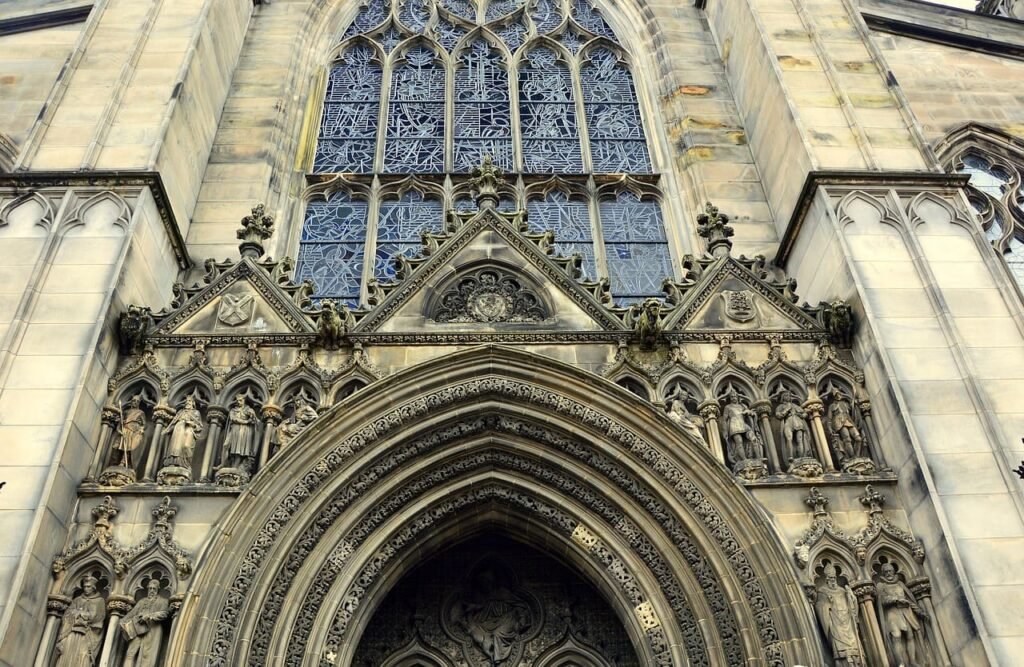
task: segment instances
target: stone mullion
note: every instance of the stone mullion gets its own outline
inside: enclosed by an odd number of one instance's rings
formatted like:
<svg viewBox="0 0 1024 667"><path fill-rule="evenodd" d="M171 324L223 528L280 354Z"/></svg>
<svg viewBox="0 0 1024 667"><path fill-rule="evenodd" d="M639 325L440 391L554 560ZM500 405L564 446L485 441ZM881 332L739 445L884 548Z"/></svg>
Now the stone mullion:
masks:
<svg viewBox="0 0 1024 667"><path fill-rule="evenodd" d="M443 172L449 174L454 171L455 115L455 70L458 65L453 53L448 59L445 66L444 114L443 143Z"/></svg>
<svg viewBox="0 0 1024 667"><path fill-rule="evenodd" d="M360 286L360 303L367 303L369 291L368 286L370 280L374 279L374 261L377 244L377 232L379 217L379 209L381 197L381 184L379 176L375 175L372 182L367 211L367 226L363 244L364 251L363 276Z"/></svg>
<svg viewBox="0 0 1024 667"><path fill-rule="evenodd" d="M265 467L271 456L271 441L276 428L285 417L280 407L268 402L262 409L262 416L264 424L264 428L261 446L259 453L257 471L261 470Z"/></svg>
<svg viewBox="0 0 1024 667"><path fill-rule="evenodd" d="M143 473L143 482L152 482L155 478L159 461L158 456L162 437L165 429L177 412L171 407L162 403L156 406L153 411L153 417L155 425L147 450L146 461Z"/></svg>
<svg viewBox="0 0 1024 667"><path fill-rule="evenodd" d="M576 114L577 127L581 151L581 160L584 173L593 174L593 163L591 158L588 125L586 115L586 106L584 99L582 85L582 76L579 55L566 63L570 71Z"/></svg>
<svg viewBox="0 0 1024 667"><path fill-rule="evenodd" d="M386 55L382 68L382 80L378 108L378 127L373 170L374 174L382 173L385 147L387 136L387 122L390 105L390 91L392 82L393 66L394 61L397 57L397 52Z"/></svg>
<svg viewBox="0 0 1024 667"><path fill-rule="evenodd" d="M784 472L780 463L780 457L778 452L770 422L771 408L771 404L766 400L755 402L751 407L759 418L762 434L765 442L765 446L771 473Z"/></svg>
<svg viewBox="0 0 1024 667"><path fill-rule="evenodd" d="M107 456L111 450L116 432L116 426L119 422L122 412L117 406L106 405L101 412L101 432L88 473L85 480L90 482L95 480L102 472Z"/></svg>
<svg viewBox="0 0 1024 667"><path fill-rule="evenodd" d="M599 196L596 184L592 176L588 176L587 183L587 201L593 238L593 246L595 266L597 274L596 278L606 277L611 284L610 272L604 240L603 227L600 216Z"/></svg>
<svg viewBox="0 0 1024 667"><path fill-rule="evenodd" d="M214 468L215 464L223 464L223 461L215 461L214 454L217 450L221 430L227 418L227 412L223 407L217 406L208 407L207 416L209 426L200 475L200 482L209 482L213 480Z"/></svg>
<svg viewBox="0 0 1024 667"><path fill-rule="evenodd" d="M819 460L824 467L826 472L834 472L836 469L829 448L828 440L823 426L822 417L824 407L820 399L815 398L811 398L804 403L803 407L811 417L811 422L815 445L816 450Z"/></svg>
<svg viewBox="0 0 1024 667"><path fill-rule="evenodd" d="M510 56L508 68L508 82L510 118L513 149L513 169L518 173L522 174L524 170L525 159L523 149L522 127L521 126L519 90L519 70L522 60L514 61Z"/></svg>
<svg viewBox="0 0 1024 667"><path fill-rule="evenodd" d="M698 411L706 423L707 439L713 454L718 461L725 465L725 459L722 441L718 425L718 419L720 412L720 407L716 400L708 400L698 406Z"/></svg>
<svg viewBox="0 0 1024 667"><path fill-rule="evenodd" d="M930 643L935 655L942 667L947 667L951 664L948 656L948 652L940 625L936 620L935 610L931 598L931 583L927 577L917 577L908 582L908 587L924 608L927 614L926 624L929 630L928 635Z"/></svg>

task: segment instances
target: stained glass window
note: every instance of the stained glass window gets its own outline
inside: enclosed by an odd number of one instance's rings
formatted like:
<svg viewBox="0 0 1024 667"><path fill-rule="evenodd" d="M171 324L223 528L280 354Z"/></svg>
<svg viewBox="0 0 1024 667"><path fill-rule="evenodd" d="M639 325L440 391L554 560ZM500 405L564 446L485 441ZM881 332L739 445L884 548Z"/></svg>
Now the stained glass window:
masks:
<svg viewBox="0 0 1024 667"><path fill-rule="evenodd" d="M367 202L355 199L344 191L336 193L325 201L313 201L308 204L299 247L297 280L312 279L316 284L318 297L334 298L354 307L359 297L363 268L366 236Z"/></svg>
<svg viewBox="0 0 1024 667"><path fill-rule="evenodd" d="M613 199L605 199L600 202L599 209L612 293L621 304L653 296L661 296L661 282L666 277L672 276L671 260L660 208L656 201L644 200L629 191L622 191Z"/></svg>
<svg viewBox="0 0 1024 667"><path fill-rule="evenodd" d="M498 166L507 171L513 170L511 118L508 94L508 79L502 54L485 40L480 37L461 53L455 75L455 107L454 172L468 172L474 167L479 166L486 155L490 155Z"/></svg>
<svg viewBox="0 0 1024 667"><path fill-rule="evenodd" d="M464 193L469 171L489 155L507 173L510 187L521 194L502 197L501 209L527 208L533 230L553 229L559 254L581 253L585 278L609 277L620 302L658 294L661 280L672 273L654 176L632 179L628 175L651 174L652 166L633 78L624 50L593 44L596 36L615 42L615 35L591 0L365 0L339 45L339 58L329 72L313 167L315 174L356 174L344 178L366 184L366 199L337 192L326 202L310 203L300 244L300 276L317 280L319 295L355 300L366 280L393 278L393 256L419 252L421 231L442 228L445 207L465 208L465 195L442 199L419 195L442 184L446 191ZM627 175L626 181L644 192L644 197L598 189L606 174ZM537 187L551 176L561 176L557 188ZM405 179L424 179L410 191ZM538 41L545 34L562 46ZM395 189L409 190L399 198Z"/></svg>
<svg viewBox="0 0 1024 667"><path fill-rule="evenodd" d="M383 281L393 279L395 272L394 257L400 254L411 256L418 254L422 247L421 234L427 231L438 232L441 228L443 207L439 199L424 196L416 191L409 191L397 199L386 199L381 202L378 221L374 274L377 279Z"/></svg>

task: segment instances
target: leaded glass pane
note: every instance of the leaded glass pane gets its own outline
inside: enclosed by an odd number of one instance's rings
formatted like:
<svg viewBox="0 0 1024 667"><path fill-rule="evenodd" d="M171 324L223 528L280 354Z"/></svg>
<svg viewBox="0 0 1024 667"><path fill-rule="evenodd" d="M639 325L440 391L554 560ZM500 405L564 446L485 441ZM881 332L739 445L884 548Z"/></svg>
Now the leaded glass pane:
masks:
<svg viewBox="0 0 1024 667"><path fill-rule="evenodd" d="M615 41L615 35L611 29L600 15L593 7L590 0L572 0L573 18L585 29L596 35L603 36Z"/></svg>
<svg viewBox="0 0 1024 667"><path fill-rule="evenodd" d="M406 26L415 32L421 32L425 26L431 14L431 4L430 0L402 0L400 5L399 18Z"/></svg>
<svg viewBox="0 0 1024 667"><path fill-rule="evenodd" d="M667 242L660 207L656 201L642 200L631 192L625 191L618 194L616 198L601 201L599 207L603 237L608 241L645 242Z"/></svg>
<svg viewBox="0 0 1024 667"><path fill-rule="evenodd" d="M519 77L520 118L523 140L523 156L525 171L533 173L582 172L582 161L575 110L572 94L572 79L568 69L551 49L537 48L529 53L520 70Z"/></svg>
<svg viewBox="0 0 1024 667"><path fill-rule="evenodd" d="M483 39L478 39L461 53L455 76L455 126L454 171L467 172L480 164L485 155L491 155L497 165L506 170L513 168L512 149L511 115L509 103L507 74L501 54Z"/></svg>
<svg viewBox="0 0 1024 667"><path fill-rule="evenodd" d="M374 40L376 41L384 48L385 52L390 53L401 42L407 37L392 25L389 25L387 29L373 36Z"/></svg>
<svg viewBox="0 0 1024 667"><path fill-rule="evenodd" d="M474 212L478 210L476 203L471 199L467 197L459 197L454 201L453 208L459 212ZM515 200L507 196L503 196L499 199L498 210L506 212L514 212L518 208Z"/></svg>
<svg viewBox="0 0 1024 667"><path fill-rule="evenodd" d="M661 296L660 286L664 278L673 276L671 260L659 203L650 200L644 201L631 192L626 191L618 194L615 199L601 201L599 207L601 222L605 243L612 294L617 298Z"/></svg>
<svg viewBox="0 0 1024 667"><path fill-rule="evenodd" d="M524 44L527 32L527 29L519 20L505 25L492 26L493 30L502 40L513 54L518 48Z"/></svg>
<svg viewBox="0 0 1024 667"><path fill-rule="evenodd" d="M580 199L571 199L565 194L556 190L541 198L531 199L527 206L529 224L532 231L539 232L551 230L555 233L555 253L567 256L578 253L583 256L582 266L584 279L593 280L597 275L593 239L592 225L587 202Z"/></svg>
<svg viewBox="0 0 1024 667"><path fill-rule="evenodd" d="M354 20L344 34L345 38L364 33L379 25L387 18L389 11L389 4L384 0L368 0L362 7Z"/></svg>
<svg viewBox="0 0 1024 667"><path fill-rule="evenodd" d="M570 24L562 34L558 36L558 40L566 49L575 54L579 52L580 48L590 39L587 36L581 33Z"/></svg>
<svg viewBox="0 0 1024 667"><path fill-rule="evenodd" d="M1011 273L1022 290L1024 290L1024 244L1015 235L1010 241L1009 245L1004 255L1005 260Z"/></svg>
<svg viewBox="0 0 1024 667"><path fill-rule="evenodd" d="M476 9L473 3L469 0L441 0L440 4L453 13L465 19L476 22Z"/></svg>
<svg viewBox="0 0 1024 667"><path fill-rule="evenodd" d="M394 277L393 257L399 254L414 256L422 250L421 236L424 231L436 232L441 230L443 220L442 205L439 200L424 196L414 190L406 193L399 199L389 199L381 202L378 219L377 240L374 274L380 280L388 280Z"/></svg>
<svg viewBox="0 0 1024 667"><path fill-rule="evenodd" d="M560 11L560 2L557 0L537 0L532 11L531 16L539 34L544 34L549 32L556 28L562 21L562 17Z"/></svg>
<svg viewBox="0 0 1024 667"><path fill-rule="evenodd" d="M437 24L433 27L433 32L437 40L447 51L451 51L462 37L468 32L464 27L451 21L444 17L440 17Z"/></svg>
<svg viewBox="0 0 1024 667"><path fill-rule="evenodd" d="M485 16L487 21L492 21L509 14L513 12L523 4L523 0L490 0L488 3Z"/></svg>
<svg viewBox="0 0 1024 667"><path fill-rule="evenodd" d="M316 298L338 298L352 307L358 301L363 264L368 207L365 201L352 199L348 193L338 191L326 201L312 201L307 207L298 256L297 281L312 279L316 284Z"/></svg>
<svg viewBox="0 0 1024 667"><path fill-rule="evenodd" d="M970 175L970 185L1000 200L1012 178L1002 169L994 166L986 160L976 155L969 154L963 157L963 167L962 172Z"/></svg>
<svg viewBox="0 0 1024 667"><path fill-rule="evenodd" d="M631 75L611 51L600 49L589 54L588 62L581 70L581 81L590 137L593 167L595 172L617 173L650 172L650 162Z"/></svg>
<svg viewBox="0 0 1024 667"><path fill-rule="evenodd" d="M320 128L320 138L314 162L314 172L344 171L362 173L373 172L380 90L382 81L382 70L371 47L359 44L348 50L344 56L344 60L332 68L329 77Z"/></svg>
<svg viewBox="0 0 1024 667"><path fill-rule="evenodd" d="M445 71L437 56L431 50L417 45L405 54L404 60L393 72L384 159L384 171L394 173L441 172L444 168Z"/></svg>

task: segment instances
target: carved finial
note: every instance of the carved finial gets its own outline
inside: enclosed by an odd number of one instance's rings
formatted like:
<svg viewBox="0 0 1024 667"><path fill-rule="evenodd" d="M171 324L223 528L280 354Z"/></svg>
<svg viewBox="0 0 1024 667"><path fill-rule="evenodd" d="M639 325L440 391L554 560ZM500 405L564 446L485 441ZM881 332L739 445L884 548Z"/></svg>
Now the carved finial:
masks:
<svg viewBox="0 0 1024 667"><path fill-rule="evenodd" d="M698 234L707 240L709 253L716 258L729 255L732 247L732 242L728 239L734 235L734 230L729 224L729 216L720 213L718 208L708 201L705 206L705 212L697 215L698 229Z"/></svg>
<svg viewBox="0 0 1024 667"><path fill-rule="evenodd" d="M817 487L812 487L808 496L804 499L804 503L811 508L815 517L821 516L827 514L827 508L829 501L827 497L823 495Z"/></svg>
<svg viewBox="0 0 1024 667"><path fill-rule="evenodd" d="M93 522L95 527L109 532L112 528L112 520L119 514L119 509L110 495L104 497L101 503L92 509Z"/></svg>
<svg viewBox="0 0 1024 667"><path fill-rule="evenodd" d="M242 257L248 257L252 259L257 259L264 254L264 248L262 243L272 235L274 226L274 221L272 217L266 214L264 205L261 201L251 210L251 214L242 218L241 222L242 228L237 231L236 236L243 242L238 246Z"/></svg>
<svg viewBox="0 0 1024 667"><path fill-rule="evenodd" d="M472 170L469 182L475 194L475 200L479 208L495 208L499 202L498 187L504 180L502 170L495 165L490 155L485 155L481 167L476 167Z"/></svg>
<svg viewBox="0 0 1024 667"><path fill-rule="evenodd" d="M872 485L868 484L865 488L865 493L857 498L867 509L869 516L873 516L882 512L882 507L884 504L884 497L873 489Z"/></svg>
<svg viewBox="0 0 1024 667"><path fill-rule="evenodd" d="M162 500L151 512L154 519L154 528L166 532L170 532L172 528L171 523L177 512L177 508L171 504L170 498L165 496Z"/></svg>

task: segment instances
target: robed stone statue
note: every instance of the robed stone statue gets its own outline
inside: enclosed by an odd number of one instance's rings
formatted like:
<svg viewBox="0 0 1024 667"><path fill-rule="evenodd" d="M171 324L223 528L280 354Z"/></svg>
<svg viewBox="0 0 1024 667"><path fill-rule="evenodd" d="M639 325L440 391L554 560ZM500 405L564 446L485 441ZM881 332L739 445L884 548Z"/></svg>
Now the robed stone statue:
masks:
<svg viewBox="0 0 1024 667"><path fill-rule="evenodd" d="M230 410L228 416L228 425L223 445L223 449L226 455L226 465L230 468L242 469L249 473L254 472L257 445L256 440L258 419L254 410L247 404L245 394L240 393L235 396L235 404Z"/></svg>
<svg viewBox="0 0 1024 667"><path fill-rule="evenodd" d="M120 436L114 443L114 459L113 464L128 468L132 467L132 455L141 445L144 438L147 420L145 413L141 406L141 396L137 395L131 398L126 408L121 411Z"/></svg>
<svg viewBox="0 0 1024 667"><path fill-rule="evenodd" d="M204 429L202 417L195 404L195 400L191 395L185 398L185 404L177 413L168 425L165 434L169 439L162 463L163 466L176 466L184 468L191 468L193 454L197 440L201 437Z"/></svg>
<svg viewBox="0 0 1024 667"><path fill-rule="evenodd" d="M831 648L835 667L859 667L865 664L864 655L858 633L858 604L855 596L849 586L839 586L836 567L829 565L824 570L824 582L816 589L815 607L820 623Z"/></svg>
<svg viewBox="0 0 1024 667"><path fill-rule="evenodd" d="M914 596L898 576L892 563L883 563L879 570L879 576L875 583L882 629L886 636L896 664L908 667L921 667L928 664L927 650L921 619L927 619L927 614L918 604Z"/></svg>
<svg viewBox="0 0 1024 667"><path fill-rule="evenodd" d="M153 579L148 582L146 596L137 602L120 623L121 630L128 643L123 667L156 667L163 636L163 622L168 618L169 602L159 595L160 585L158 580Z"/></svg>
<svg viewBox="0 0 1024 667"><path fill-rule="evenodd" d="M103 625L105 617L105 602L98 590L98 582L95 577L87 576L82 579L82 593L72 601L63 615L56 645L57 659L54 667L93 667L101 647Z"/></svg>

